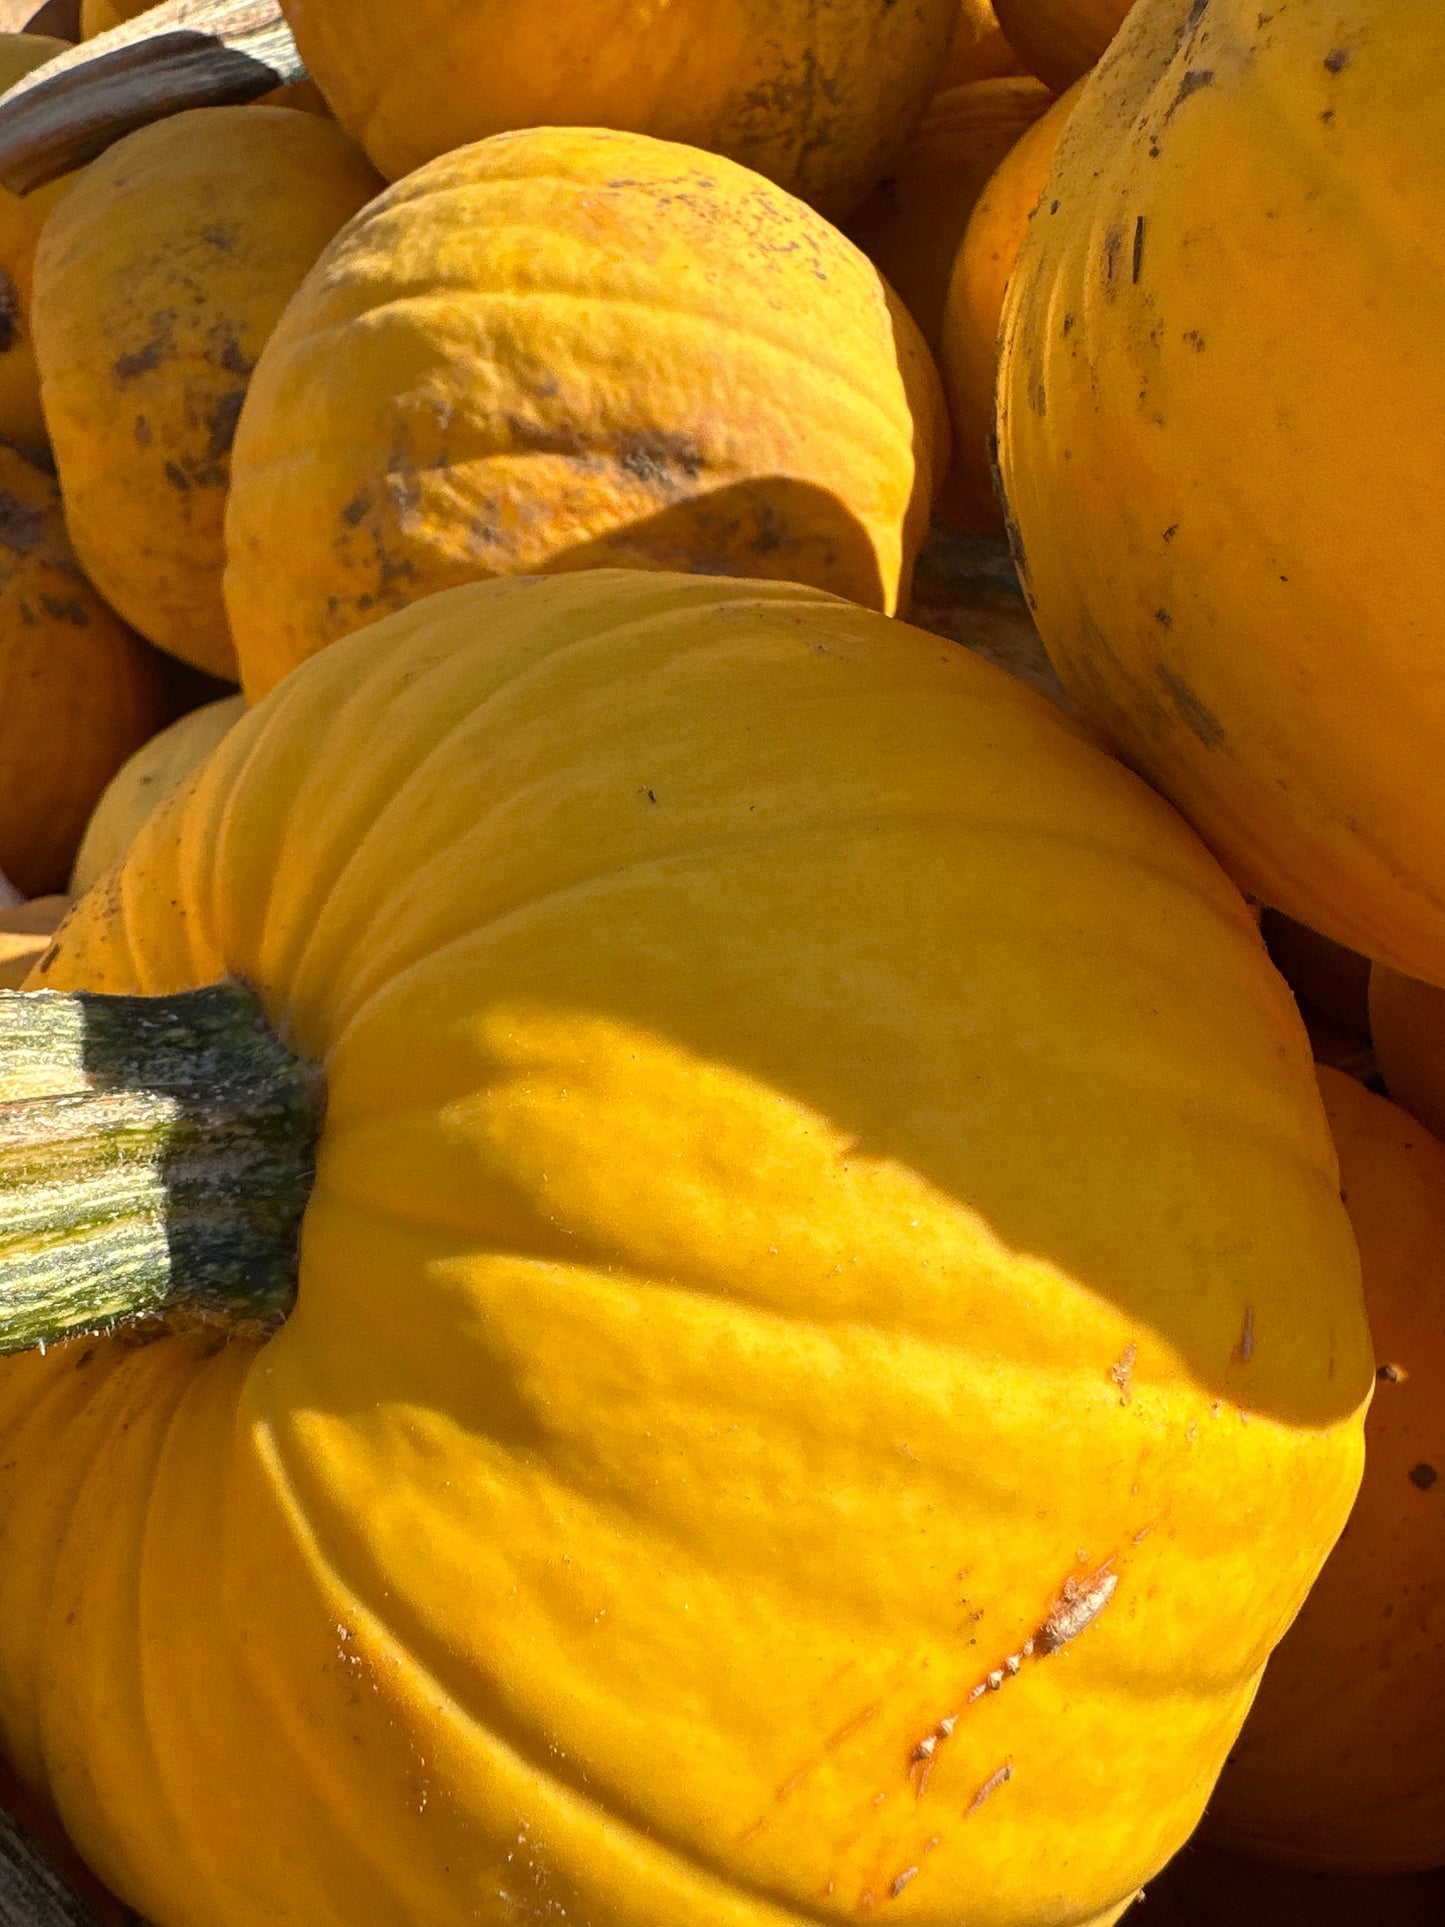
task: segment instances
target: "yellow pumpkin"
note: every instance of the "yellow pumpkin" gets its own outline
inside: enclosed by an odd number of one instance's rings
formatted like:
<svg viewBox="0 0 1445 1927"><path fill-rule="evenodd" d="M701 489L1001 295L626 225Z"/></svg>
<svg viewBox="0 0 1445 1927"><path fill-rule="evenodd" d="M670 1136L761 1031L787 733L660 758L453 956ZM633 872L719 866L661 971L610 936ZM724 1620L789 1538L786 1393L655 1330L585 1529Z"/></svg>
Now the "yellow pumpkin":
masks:
<svg viewBox="0 0 1445 1927"><path fill-rule="evenodd" d="M1059 93L1082 77L1102 57L1130 9L1131 0L994 0L997 19L1026 71L1032 72Z"/></svg>
<svg viewBox="0 0 1445 1927"><path fill-rule="evenodd" d="M440 588L499 574L631 566L811 582L891 613L905 592L948 445L941 383L914 326L863 255L810 209L734 163L642 136L589 129L544 129L497 137L432 163L389 190L338 238L297 293L261 358L238 436L227 524L226 598L247 692L253 698L334 638Z"/></svg>
<svg viewBox="0 0 1445 1927"><path fill-rule="evenodd" d="M617 128L700 147L739 161L830 214L845 212L866 194L912 129L934 88L954 29L958 0L912 0L908 6L817 6L817 0L604 0L407 0L283 0L303 59L342 124L359 139L383 174L394 180L446 152L500 132L543 125Z"/></svg>
<svg viewBox="0 0 1445 1927"><path fill-rule="evenodd" d="M978 80L1022 73L1017 55L1004 36L990 0L958 0L957 19L948 54L936 84L938 92Z"/></svg>
<svg viewBox="0 0 1445 1927"><path fill-rule="evenodd" d="M135 628L166 650L221 677L237 675L221 591L223 514L236 424L255 360L288 299L329 238L382 185L359 150L336 126L307 114L253 106L183 113L133 133L91 164L46 225L36 260L33 310L44 401L75 549L98 587Z"/></svg>
<svg viewBox="0 0 1445 1927"><path fill-rule="evenodd" d="M1392 1098L1426 1125L1438 1137L1445 1138L1445 989L1420 982L1375 963L1370 968L1368 984L1369 1024L1379 1069Z"/></svg>
<svg viewBox="0 0 1445 1927"><path fill-rule="evenodd" d="M1350 948L1430 981L1445 979L1445 581L1434 560L1445 512L1445 363L1437 353L1445 277L1444 9L1420 0L1263 10L1242 0L1141 0L1071 114L1009 290L999 394L1000 466L1040 630L1067 686L1122 753L1180 806L1247 891Z"/></svg>
<svg viewBox="0 0 1445 1927"><path fill-rule="evenodd" d="M1401 1872L1445 1866L1445 1512L1445 1147L1406 1113L1338 1071L1321 1068L1319 1076L1341 1164L1341 1186L1361 1252L1367 1310L1378 1358L1377 1391L1367 1423L1365 1481L1343 1536L1272 1662L1210 1807L1213 1834L1232 1848L1320 1872Z"/></svg>
<svg viewBox="0 0 1445 1927"><path fill-rule="evenodd" d="M82 895L126 852L141 826L164 799L199 767L245 710L243 698L233 695L191 710L149 740L115 774L92 812L70 877L71 894Z"/></svg>
<svg viewBox="0 0 1445 1927"><path fill-rule="evenodd" d="M30 971L44 954L70 906L70 898L63 894L49 894L0 910L0 990L16 991L21 988Z"/></svg>
<svg viewBox="0 0 1445 1927"><path fill-rule="evenodd" d="M1001 161L1051 104L1052 96L1042 84L1026 76L977 80L935 95L913 138L870 197L849 220L845 229L884 275L916 321L932 353L939 353L945 304L953 262L976 201Z"/></svg>
<svg viewBox="0 0 1445 1927"><path fill-rule="evenodd" d="M232 977L255 987L276 1030L325 1075L326 1100L290 1318L271 1339L83 1340L0 1362L0 1742L110 1886L159 1927L403 1927L566 1919L602 1927L765 1927L886 1912L922 1927L1029 1927L1112 1920L1191 1829L1258 1678L1351 1505L1373 1365L1332 1151L1298 1020L1241 899L1176 815L1030 690L952 645L806 587L622 571L464 585L359 632L304 666L233 728L196 781L149 819L111 883L81 899L16 1020L74 1036L71 991L170 993ZM157 1230L162 1250L188 1249L185 1212L239 1197L224 1146L219 1180L190 1165ZM132 1005L85 1019L102 1071L142 1016ZM238 1101L239 1080L205 1057L204 1114ZM249 1018L236 1062L278 1051Z"/></svg>
<svg viewBox="0 0 1445 1927"><path fill-rule="evenodd" d="M167 693L159 661L104 602L82 574L66 535L60 493L51 475L0 441L0 869L28 897L64 889L82 831L97 798L120 764L169 718Z"/></svg>
<svg viewBox="0 0 1445 1927"><path fill-rule="evenodd" d="M48 441L41 401L30 319L34 252L45 218L75 178L70 174L23 198L0 186L0 438L33 455L44 456ZM0 33L0 95L37 67L68 50L68 42L48 36L22 33Z"/></svg>
<svg viewBox="0 0 1445 1927"><path fill-rule="evenodd" d="M954 458L937 510L945 520L969 532L1003 534L1004 520L993 478L994 422L999 327L1009 278L1065 125L1078 95L1077 84L1032 121L1000 160L971 209L963 236L951 260L940 326L940 358L954 436Z"/></svg>

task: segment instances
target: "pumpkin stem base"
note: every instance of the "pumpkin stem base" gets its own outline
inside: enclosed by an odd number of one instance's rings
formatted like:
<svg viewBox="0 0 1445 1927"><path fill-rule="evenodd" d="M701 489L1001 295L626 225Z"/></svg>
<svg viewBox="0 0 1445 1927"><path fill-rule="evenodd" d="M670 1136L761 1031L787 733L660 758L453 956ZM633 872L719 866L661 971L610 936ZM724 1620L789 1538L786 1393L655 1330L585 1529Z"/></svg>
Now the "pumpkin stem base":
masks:
<svg viewBox="0 0 1445 1927"><path fill-rule="evenodd" d="M270 1029L253 991L233 981L164 997L41 992L0 993L0 1355L125 1329L216 1327L226 1335L262 1337L282 1323L294 1301L299 1226L311 1185L324 1095L320 1071L296 1058Z"/></svg>

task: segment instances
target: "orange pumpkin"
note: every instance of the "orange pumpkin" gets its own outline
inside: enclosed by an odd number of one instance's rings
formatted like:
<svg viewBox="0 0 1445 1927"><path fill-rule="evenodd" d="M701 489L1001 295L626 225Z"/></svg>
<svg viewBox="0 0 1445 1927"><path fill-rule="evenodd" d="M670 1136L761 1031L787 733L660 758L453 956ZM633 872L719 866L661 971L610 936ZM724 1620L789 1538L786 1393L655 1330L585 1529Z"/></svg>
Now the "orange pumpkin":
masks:
<svg viewBox="0 0 1445 1927"><path fill-rule="evenodd" d="M1295 1623L1270 1661L1257 1700L1213 1797L1211 1827L1216 1838L1234 1849L1318 1871L1397 1872L1445 1865L1445 1413L1445 1148L1407 1114L1338 1071L1320 1068L1319 1079L1340 1159L1342 1192L1360 1245L1367 1307L1378 1359L1376 1395L1366 1422L1366 1474L1349 1523Z"/></svg>
<svg viewBox="0 0 1445 1927"><path fill-rule="evenodd" d="M1019 74L1023 72L1016 53L1005 38L990 0L959 0L957 24L944 66L938 77L937 90L942 91L977 80Z"/></svg>
<svg viewBox="0 0 1445 1927"><path fill-rule="evenodd" d="M995 9L1002 29L1026 71L1033 72L1056 91L1062 91L1084 75L1102 57L1130 8L1131 0L995 0Z"/></svg>
<svg viewBox="0 0 1445 1927"><path fill-rule="evenodd" d="M1445 1138L1445 990L1375 964L1370 969L1368 995L1370 1027L1380 1071L1391 1096L1439 1137Z"/></svg>
<svg viewBox="0 0 1445 1927"><path fill-rule="evenodd" d="M977 198L1002 159L1050 106L1052 96L1042 84L1028 77L981 79L936 94L912 139L870 197L844 227L879 269L906 305L935 356L940 350L944 310L954 259Z"/></svg>
<svg viewBox="0 0 1445 1927"><path fill-rule="evenodd" d="M999 327L1009 278L1062 132L1079 92L1076 85L1035 118L1000 160L973 207L950 266L939 348L954 435L954 460L937 508L943 518L965 531L1003 534L1005 522L993 480L994 417Z"/></svg>

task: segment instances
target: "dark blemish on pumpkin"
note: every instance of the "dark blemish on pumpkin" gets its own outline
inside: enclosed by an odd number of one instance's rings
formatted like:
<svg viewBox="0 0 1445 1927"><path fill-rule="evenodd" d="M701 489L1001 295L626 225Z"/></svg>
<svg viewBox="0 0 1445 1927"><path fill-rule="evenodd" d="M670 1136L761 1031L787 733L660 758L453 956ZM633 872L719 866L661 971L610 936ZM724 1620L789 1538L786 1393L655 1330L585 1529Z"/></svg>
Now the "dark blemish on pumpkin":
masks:
<svg viewBox="0 0 1445 1927"><path fill-rule="evenodd" d="M1170 525L1164 530L1162 539L1166 542L1171 541L1178 532L1179 524L1175 523Z"/></svg>
<svg viewBox="0 0 1445 1927"><path fill-rule="evenodd" d="M1112 292L1123 242L1122 232L1115 228L1108 231L1104 239L1103 250L1104 276L1106 291Z"/></svg>
<svg viewBox="0 0 1445 1927"><path fill-rule="evenodd" d="M1204 352L1205 342L1201 333L1196 330L1189 330L1183 336L1183 340L1194 349L1196 353Z"/></svg>
<svg viewBox="0 0 1445 1927"><path fill-rule="evenodd" d="M239 416L246 397L244 388L225 393L215 401L207 418L208 437L207 454L212 463L218 461L230 453L234 442Z"/></svg>
<svg viewBox="0 0 1445 1927"><path fill-rule="evenodd" d="M1164 120L1166 125L1183 103L1195 93L1209 86L1214 81L1214 69L1189 69L1184 74L1177 92L1165 113Z"/></svg>
<svg viewBox="0 0 1445 1927"><path fill-rule="evenodd" d="M1162 663L1157 666L1157 677L1173 699L1180 718L1204 746L1214 748L1225 740L1225 730L1220 722L1173 669Z"/></svg>
<svg viewBox="0 0 1445 1927"><path fill-rule="evenodd" d="M149 446L153 438L152 431L146 417L142 415L136 418L134 428L134 437L137 444L142 447Z"/></svg>
<svg viewBox="0 0 1445 1927"><path fill-rule="evenodd" d="M113 365L113 371L120 380L127 381L158 368L173 351L173 331L179 316L174 309L157 312L151 319L152 337L143 347L120 356Z"/></svg>
<svg viewBox="0 0 1445 1927"><path fill-rule="evenodd" d="M890 1885L889 1892L891 1898L898 1898L913 1879L917 1877L919 1869L916 1865L905 1869L895 1876Z"/></svg>
<svg viewBox="0 0 1445 1927"><path fill-rule="evenodd" d="M1153 619L1166 629L1172 628L1172 616L1168 610L1162 607L1155 610Z"/></svg>
<svg viewBox="0 0 1445 1927"><path fill-rule="evenodd" d="M76 1369L80 1370L90 1363L95 1354L95 1347L89 1347L76 1359Z"/></svg>
<svg viewBox="0 0 1445 1927"><path fill-rule="evenodd" d="M1069 312L1064 315L1062 325L1062 334L1066 337L1070 334L1075 324L1076 317L1073 312Z"/></svg>
<svg viewBox="0 0 1445 1927"><path fill-rule="evenodd" d="M688 482L696 481L704 467L704 458L694 442L688 436L655 433L630 437L621 445L619 456L620 465L648 487L673 492L681 488L680 476Z"/></svg>
<svg viewBox="0 0 1445 1927"><path fill-rule="evenodd" d="M22 337L22 317L18 291L12 278L7 271L0 269L0 355L9 352Z"/></svg>
<svg viewBox="0 0 1445 1927"><path fill-rule="evenodd" d="M1133 238L1131 272L1131 281L1136 286L1140 279L1144 251L1145 229L1145 217L1141 215L1136 218Z"/></svg>
<svg viewBox="0 0 1445 1927"><path fill-rule="evenodd" d="M1335 117L1335 110L1332 108L1327 108L1320 113L1319 118L1322 123L1331 123Z"/></svg>
<svg viewBox="0 0 1445 1927"><path fill-rule="evenodd" d="M365 493L361 491L341 510L341 519L349 527L356 528L371 506L370 499Z"/></svg>
<svg viewBox="0 0 1445 1927"><path fill-rule="evenodd" d="M1343 71L1349 64L1352 57L1350 50L1343 48L1336 48L1326 55L1323 63L1327 71L1335 75Z"/></svg>
<svg viewBox="0 0 1445 1927"><path fill-rule="evenodd" d="M1050 204L1049 213L1052 215L1057 214L1061 206L1061 202L1057 199L1053 199Z"/></svg>
<svg viewBox="0 0 1445 1927"><path fill-rule="evenodd" d="M171 486L180 492L189 492L192 485L191 480L175 462L168 460L164 466L164 473Z"/></svg>
<svg viewBox="0 0 1445 1927"><path fill-rule="evenodd" d="M1193 27L1201 20L1209 4L1209 0L1193 0L1186 22L1186 27Z"/></svg>
<svg viewBox="0 0 1445 1927"><path fill-rule="evenodd" d="M1036 363L1030 370L1027 386L1027 394L1030 407L1035 414L1041 418L1045 416L1047 407L1046 391L1041 369Z"/></svg>
<svg viewBox="0 0 1445 1927"><path fill-rule="evenodd" d="M1255 1337L1254 1328L1255 1314L1252 1306L1245 1306L1241 1335L1231 1354L1231 1361L1237 1363L1248 1363L1252 1358L1255 1347Z"/></svg>
<svg viewBox="0 0 1445 1927"><path fill-rule="evenodd" d="M209 245L223 251L229 251L235 246L235 236L233 231L222 226L216 225L200 229L200 238Z"/></svg>
<svg viewBox="0 0 1445 1927"><path fill-rule="evenodd" d="M78 598L63 598L43 594L40 599L42 608L55 620L62 620L80 628L89 627L89 613Z"/></svg>
<svg viewBox="0 0 1445 1927"><path fill-rule="evenodd" d="M1376 1375L1378 1380L1389 1383L1399 1383L1404 1381L1408 1376L1406 1369L1394 1363L1385 1363L1378 1367Z"/></svg>
<svg viewBox="0 0 1445 1927"><path fill-rule="evenodd" d="M658 801L654 790L650 787L643 787L639 792L639 794L646 797L649 802L655 805Z"/></svg>
<svg viewBox="0 0 1445 1927"><path fill-rule="evenodd" d="M1427 1491L1435 1485L1439 1476L1437 1469L1427 1462L1421 1462L1412 1467L1408 1475L1412 1483L1422 1491Z"/></svg>
<svg viewBox="0 0 1445 1927"><path fill-rule="evenodd" d="M41 544L44 534L44 513L22 502L8 492L0 491L0 545L16 554L30 554Z"/></svg>
<svg viewBox="0 0 1445 1927"><path fill-rule="evenodd" d="M1015 569L1025 590L1026 596L1031 585L1026 554L1022 537L1017 524L1011 512L1005 503L1004 508L1005 531Z"/></svg>

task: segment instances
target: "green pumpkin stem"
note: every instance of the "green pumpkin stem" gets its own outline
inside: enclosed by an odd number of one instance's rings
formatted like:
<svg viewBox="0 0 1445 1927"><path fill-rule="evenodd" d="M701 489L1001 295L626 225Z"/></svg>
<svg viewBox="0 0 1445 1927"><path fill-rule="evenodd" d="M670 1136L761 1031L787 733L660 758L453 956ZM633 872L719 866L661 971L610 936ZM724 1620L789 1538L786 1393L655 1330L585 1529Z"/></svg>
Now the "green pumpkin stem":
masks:
<svg viewBox="0 0 1445 1927"><path fill-rule="evenodd" d="M0 1118L0 1355L127 1328L217 1328L227 1335L262 1336L280 1326L294 1301L298 1231L312 1180L323 1092L320 1072L293 1056L269 1028L253 991L235 981L165 997L0 992Z"/></svg>

